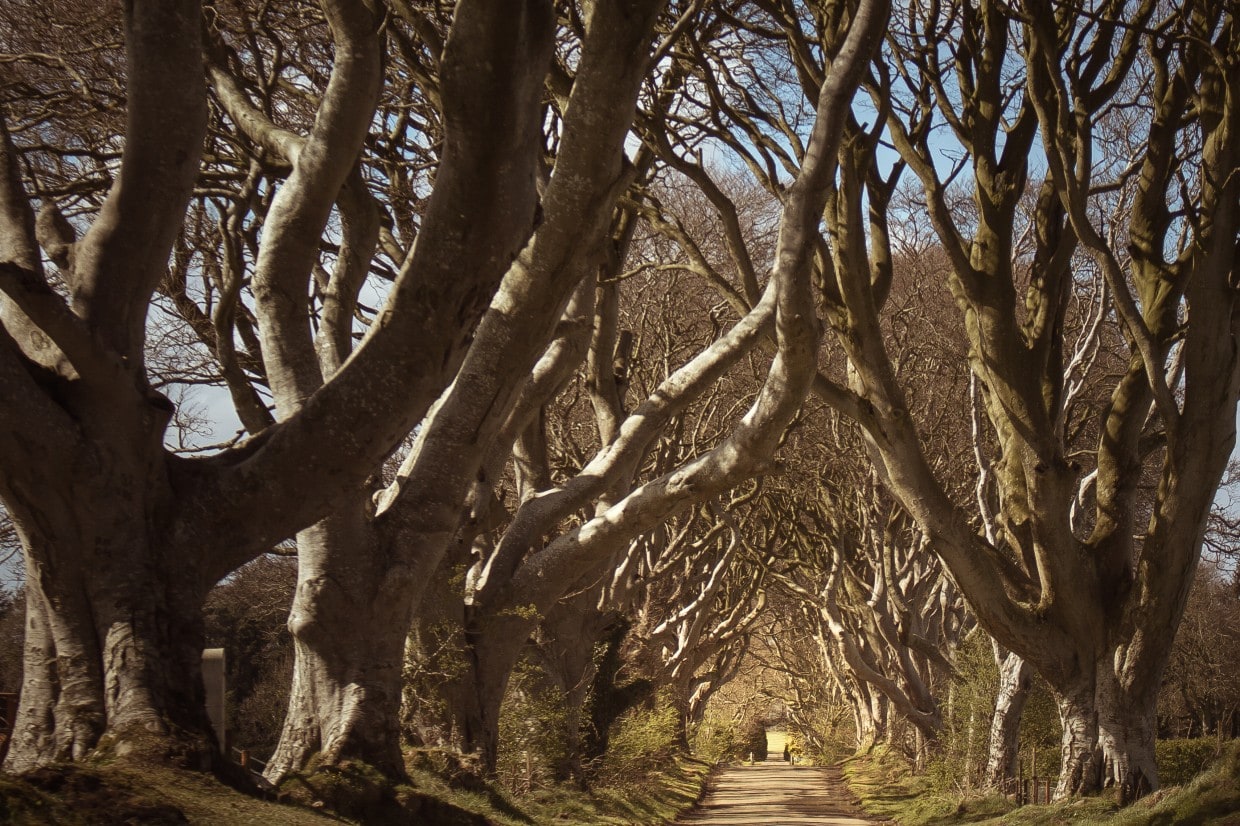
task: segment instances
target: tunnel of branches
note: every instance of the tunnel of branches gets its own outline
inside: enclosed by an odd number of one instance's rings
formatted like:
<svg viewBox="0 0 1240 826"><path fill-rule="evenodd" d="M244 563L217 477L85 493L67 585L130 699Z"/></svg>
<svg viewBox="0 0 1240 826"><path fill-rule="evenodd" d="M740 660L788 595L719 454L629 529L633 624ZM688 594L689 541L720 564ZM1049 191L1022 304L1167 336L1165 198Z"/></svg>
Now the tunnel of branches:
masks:
<svg viewBox="0 0 1240 826"><path fill-rule="evenodd" d="M766 729L785 731L791 751L825 761L882 747L986 789L1030 769L1056 780L1060 798L1117 786L1124 801L1158 788L1157 738L1237 734L1240 680L1219 647L1240 628L1234 579L1237 527L1228 497L1240 380L1236 262L1240 213L1240 49L1235 5L1227 0L1030 0L1015 7L986 0L633 0L629 2L348 0L7 1L0 13L0 499L4 502L1 690L20 695L5 767L16 772L102 754L207 766L221 744L204 710L201 650L226 649L230 745L263 757L270 781L316 766L362 761L399 778L415 754L510 783L590 783L672 749L733 759L764 748Z"/></svg>

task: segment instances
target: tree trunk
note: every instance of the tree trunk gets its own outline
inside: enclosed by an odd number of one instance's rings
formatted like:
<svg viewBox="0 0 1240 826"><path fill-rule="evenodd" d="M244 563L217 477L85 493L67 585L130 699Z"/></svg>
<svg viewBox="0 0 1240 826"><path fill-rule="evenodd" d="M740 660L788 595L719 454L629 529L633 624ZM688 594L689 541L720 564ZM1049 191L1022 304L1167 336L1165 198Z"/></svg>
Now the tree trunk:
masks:
<svg viewBox="0 0 1240 826"><path fill-rule="evenodd" d="M328 763L359 759L395 779L406 775L400 748L400 709L404 647L411 607L410 580L406 567L392 562L381 546L367 519L364 496L342 507L338 512L298 534L298 584L288 625L295 642L296 658L289 706L279 744L265 772L272 781L303 768L316 752Z"/></svg>
<svg viewBox="0 0 1240 826"><path fill-rule="evenodd" d="M692 683L691 679L682 678L675 681L670 688L673 701L677 713L674 734L674 740L679 750L686 753L689 751L689 738L691 722L691 710L689 700L690 687Z"/></svg>
<svg viewBox="0 0 1240 826"><path fill-rule="evenodd" d="M85 452L106 471L87 479L34 470L21 481L21 487L3 492L26 552L29 631L21 704L6 765L12 771L28 770L55 760L78 760L93 751L202 769L212 763L214 736L208 723L200 674L203 639L201 608L209 582L197 566L192 549L176 547L158 532L157 504L166 496L162 475L148 467L137 451L107 450L103 442L88 442L72 452L80 459ZM38 511L26 505L38 501Z"/></svg>
<svg viewBox="0 0 1240 826"><path fill-rule="evenodd" d="M455 697L452 708L462 753L476 753L483 776L494 777L497 767L499 752L499 715L512 670L520 659L533 627L533 621L511 616L487 617L481 623L468 615L474 612L467 607L465 638L465 673Z"/></svg>
<svg viewBox="0 0 1240 826"><path fill-rule="evenodd" d="M985 771L985 784L992 788L1001 787L1005 781L1016 776L1020 726L1024 708L1032 685L1034 670L1025 660L1012 652L1005 652L1000 658L998 648L995 655L999 665L1000 681L993 714L989 740L987 764Z"/></svg>
<svg viewBox="0 0 1240 826"><path fill-rule="evenodd" d="M464 608L460 594L460 583L455 574L458 564L457 560L449 558L444 560L427 586L423 598L417 601L406 647L403 684L402 725L406 737L421 746L462 751L455 698L462 689L460 683L465 679Z"/></svg>
<svg viewBox="0 0 1240 826"><path fill-rule="evenodd" d="M871 752L877 745L885 741L888 734L886 698L866 684L858 683L857 699L854 703L855 717L857 721L857 753L862 754Z"/></svg>
<svg viewBox="0 0 1240 826"><path fill-rule="evenodd" d="M603 640L605 647L603 654L599 659L594 679L589 693L588 710L590 725L586 733L585 758L590 759L601 758L608 750L610 730L615 721L628 710L646 700L653 690L652 682L645 679L634 680L621 686L616 682L623 663L620 655L622 646L630 628L629 620L621 619L609 629Z"/></svg>
<svg viewBox="0 0 1240 826"><path fill-rule="evenodd" d="M1101 771L1103 784L1116 786L1121 807L1159 787L1155 748L1157 722L1156 709L1159 675L1149 675L1130 686L1122 686L1111 670L1104 667L1100 672L1097 708L1098 718L1098 739L1101 750Z"/></svg>
<svg viewBox="0 0 1240 826"><path fill-rule="evenodd" d="M9 771L26 771L53 761L84 759L91 751L142 760L173 762L187 768L209 768L214 755L214 737L207 720L200 668L203 639L200 615L204 592L194 576L151 576L151 565L124 575L120 569L98 564L85 598L43 589L62 585L48 577L31 577L27 584L29 625L22 698L14 736L5 765Z"/></svg>
<svg viewBox="0 0 1240 826"><path fill-rule="evenodd" d="M586 705L598 672L594 655L595 646L608 627L609 615L605 615L597 608L598 592L592 588L568 600L561 601L542 622L533 650L539 658L541 669L552 688L559 693L564 704L564 752L554 767L555 781L584 787L586 782L583 763L585 744L583 728L586 715Z"/></svg>
<svg viewBox="0 0 1240 826"><path fill-rule="evenodd" d="M56 760L55 724L59 682L57 678L56 648L47 611L40 591L28 584L26 591L25 609L26 617L24 644L23 675L20 702L4 769L14 772L23 772ZM102 728L102 709L99 709L97 727Z"/></svg>
<svg viewBox="0 0 1240 826"><path fill-rule="evenodd" d="M557 762L554 768L554 779L559 783L571 784L584 789L586 785L584 762L585 739L582 731L591 675L585 675L582 685L576 686L565 695L564 754Z"/></svg>
<svg viewBox="0 0 1240 826"><path fill-rule="evenodd" d="M1093 793L1099 790L1101 777L1100 772L1101 764L1098 746L1098 720L1094 692L1094 679L1080 681L1066 690L1056 690L1056 700L1062 724L1061 747L1061 769L1054 799L1059 800L1074 795Z"/></svg>

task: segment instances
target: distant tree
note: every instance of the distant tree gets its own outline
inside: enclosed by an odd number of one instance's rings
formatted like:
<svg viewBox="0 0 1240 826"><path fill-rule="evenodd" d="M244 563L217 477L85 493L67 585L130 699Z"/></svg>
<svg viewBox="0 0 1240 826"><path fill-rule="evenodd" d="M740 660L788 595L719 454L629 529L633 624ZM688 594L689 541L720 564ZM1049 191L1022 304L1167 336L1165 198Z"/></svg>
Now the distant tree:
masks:
<svg viewBox="0 0 1240 826"><path fill-rule="evenodd" d="M25 607L24 588L16 591L0 590L0 692L15 693L20 692L24 643Z"/></svg>
<svg viewBox="0 0 1240 826"><path fill-rule="evenodd" d="M1217 736L1221 739L1240 735L1240 659L1236 655L1240 645L1240 595L1223 571L1205 566L1198 570L1183 618L1177 633L1160 693L1159 706L1160 727L1171 737Z"/></svg>
<svg viewBox="0 0 1240 826"><path fill-rule="evenodd" d="M276 745L286 709L292 673L293 641L286 625L296 583L297 565L296 558L264 555L237 570L208 593L204 607L205 641L207 646L225 648L228 726L236 745L266 757Z"/></svg>

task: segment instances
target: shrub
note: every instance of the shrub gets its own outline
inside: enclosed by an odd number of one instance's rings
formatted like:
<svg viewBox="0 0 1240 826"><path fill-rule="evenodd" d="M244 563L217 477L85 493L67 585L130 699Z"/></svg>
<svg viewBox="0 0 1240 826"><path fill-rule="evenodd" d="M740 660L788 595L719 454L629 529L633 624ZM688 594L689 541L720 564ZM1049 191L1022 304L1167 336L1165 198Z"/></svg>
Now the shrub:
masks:
<svg viewBox="0 0 1240 826"><path fill-rule="evenodd" d="M567 717L563 694L545 683L535 666L523 661L514 669L501 709L499 731L499 750L497 762L497 777L513 793L529 793L535 786L552 784L556 764L564 759L567 739Z"/></svg>
<svg viewBox="0 0 1240 826"><path fill-rule="evenodd" d="M740 730L736 722L712 714L708 711L706 719L695 729L691 742L692 751L695 756L709 763L717 763L737 759L741 756L741 741Z"/></svg>
<svg viewBox="0 0 1240 826"><path fill-rule="evenodd" d="M957 649L954 662L958 671L949 689L942 694L952 698L943 704L944 726L937 749L926 762L925 769L931 788L937 793L949 796L969 797L983 789L995 700L999 685L999 674L989 637L979 633L971 636ZM1054 700L1045 682L1036 676L1020 721L1019 764L1026 776L1054 777L1058 770L1061 726Z"/></svg>
<svg viewBox="0 0 1240 826"><path fill-rule="evenodd" d="M751 717L744 726L739 756L747 759L751 753L755 760L762 761L766 759L768 746L767 741L766 728L761 718Z"/></svg>
<svg viewBox="0 0 1240 826"><path fill-rule="evenodd" d="M652 768L669 763L678 749L677 732L679 714L667 693L661 692L653 708L639 707L628 712L617 721L612 730L608 750L604 757L601 777L604 783L612 785L641 779L650 774Z"/></svg>
<svg viewBox="0 0 1240 826"><path fill-rule="evenodd" d="M1213 738L1159 740L1156 744L1156 755L1161 785L1165 787L1185 785L1209 766L1220 754L1220 742Z"/></svg>

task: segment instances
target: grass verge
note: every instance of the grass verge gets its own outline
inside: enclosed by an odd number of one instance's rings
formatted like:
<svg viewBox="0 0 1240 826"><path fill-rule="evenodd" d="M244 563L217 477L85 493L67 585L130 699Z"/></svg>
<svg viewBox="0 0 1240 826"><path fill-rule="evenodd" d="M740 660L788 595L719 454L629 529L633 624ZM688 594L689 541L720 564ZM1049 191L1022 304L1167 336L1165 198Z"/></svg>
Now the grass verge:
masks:
<svg viewBox="0 0 1240 826"><path fill-rule="evenodd" d="M541 790L516 799L495 786L478 781L451 783L432 771L412 769L410 783L393 786L368 767L355 765L320 770L287 782L281 787L290 792L290 803L269 802L238 792L206 774L159 767L139 769L112 764L54 765L20 777L0 774L0 823L18 826L97 826L101 824L141 824L148 825L213 824L277 826L316 826L331 823L417 824L421 826L527 826L549 824L568 826L651 826L668 823L697 803L711 768L710 764L680 756L644 778L635 778L623 785L584 791L566 787Z"/></svg>
<svg viewBox="0 0 1240 826"><path fill-rule="evenodd" d="M160 767L137 769L106 765L53 765L19 777L0 774L0 823L28 826L51 824L58 826L97 826L101 824L141 824L155 826L182 824L262 824L266 826L320 826L342 820L312 810L269 802L238 792L206 774Z"/></svg>
<svg viewBox="0 0 1240 826"><path fill-rule="evenodd" d="M463 810L483 816L496 826L528 826L532 824L555 824L563 826L652 826L669 823L693 806L700 799L712 766L708 763L681 755L645 777L632 778L629 782L583 790L567 786L544 788L518 798L490 785L465 787L450 784L439 775L425 770L411 771L412 786L418 791L449 802Z"/></svg>
<svg viewBox="0 0 1240 826"><path fill-rule="evenodd" d="M926 778L913 775L905 760L884 750L846 760L843 772L868 815L905 826L945 826L949 824L1005 824L1009 826L1060 826L1064 824L1107 824L1111 826L1240 826L1240 741L1233 741L1208 769L1184 786L1166 788L1122 810L1117 807L1111 795L1077 799L1046 806L1027 806L1016 808L1004 798L965 798L945 794L932 788Z"/></svg>

